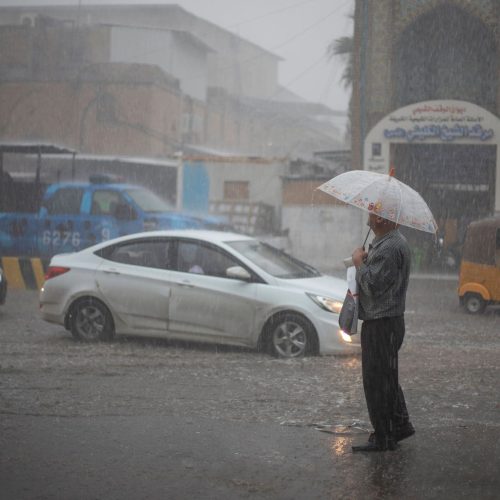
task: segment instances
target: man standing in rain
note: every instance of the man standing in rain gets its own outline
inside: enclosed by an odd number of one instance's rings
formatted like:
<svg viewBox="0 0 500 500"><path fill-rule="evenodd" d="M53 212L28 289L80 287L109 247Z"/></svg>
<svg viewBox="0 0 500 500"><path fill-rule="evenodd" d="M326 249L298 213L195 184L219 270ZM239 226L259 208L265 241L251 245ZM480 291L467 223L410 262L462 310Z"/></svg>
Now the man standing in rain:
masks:
<svg viewBox="0 0 500 500"><path fill-rule="evenodd" d="M363 320L361 335L363 384L369 416L374 429L365 445L353 446L353 451L383 451L396 449L398 442L416 433L409 418L403 393L398 381L398 352L403 342L405 331L404 315L406 295L410 269L410 251L407 241L399 231L397 224L370 212L368 224L376 235L367 253L363 248L356 248L351 256L355 265L359 294L359 318Z"/></svg>

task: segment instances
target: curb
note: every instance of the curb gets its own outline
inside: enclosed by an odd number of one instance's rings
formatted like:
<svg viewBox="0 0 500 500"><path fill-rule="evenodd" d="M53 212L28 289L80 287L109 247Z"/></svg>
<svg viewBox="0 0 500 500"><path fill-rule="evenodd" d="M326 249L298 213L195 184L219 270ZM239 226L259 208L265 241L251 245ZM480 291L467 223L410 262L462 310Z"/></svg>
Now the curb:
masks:
<svg viewBox="0 0 500 500"><path fill-rule="evenodd" d="M44 282L44 277L49 261L41 258L7 257L0 257L0 265L4 272L9 288L16 289L20 289L39 290L42 286Z"/></svg>

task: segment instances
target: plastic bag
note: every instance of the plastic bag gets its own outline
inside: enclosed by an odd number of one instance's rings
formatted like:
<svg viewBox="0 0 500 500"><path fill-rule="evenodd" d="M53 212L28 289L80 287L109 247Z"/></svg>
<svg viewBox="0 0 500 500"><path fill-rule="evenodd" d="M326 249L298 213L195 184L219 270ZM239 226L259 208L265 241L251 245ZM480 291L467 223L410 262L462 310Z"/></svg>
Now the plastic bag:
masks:
<svg viewBox="0 0 500 500"><path fill-rule="evenodd" d="M347 269L347 281L349 289L346 294L339 317L339 326L344 332L351 335L357 333L358 319L358 303L357 284L355 279L356 271L356 267L352 266Z"/></svg>

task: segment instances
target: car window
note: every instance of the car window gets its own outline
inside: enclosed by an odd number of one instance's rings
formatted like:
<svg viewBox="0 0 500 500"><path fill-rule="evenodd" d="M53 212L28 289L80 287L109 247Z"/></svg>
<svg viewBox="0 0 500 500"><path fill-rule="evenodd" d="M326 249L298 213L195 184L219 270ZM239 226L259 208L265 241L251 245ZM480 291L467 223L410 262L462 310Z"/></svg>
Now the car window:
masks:
<svg viewBox="0 0 500 500"><path fill-rule="evenodd" d="M197 274L203 274L220 277L226 277L226 269L233 266L241 265L238 261L221 251L213 247L190 241L179 241L177 255L177 270L179 271Z"/></svg>
<svg viewBox="0 0 500 500"><path fill-rule="evenodd" d="M114 246L107 252L102 252L101 256L109 260L116 262L132 265L162 269L170 269L171 242L168 240L141 240Z"/></svg>
<svg viewBox="0 0 500 500"><path fill-rule="evenodd" d="M49 215L57 215L61 214L68 215L76 215L80 214L80 209L83 192L82 188L64 188L56 191L51 198L44 202L44 207L46 208Z"/></svg>
<svg viewBox="0 0 500 500"><path fill-rule="evenodd" d="M114 215L118 205L124 202L119 192L110 190L99 190L94 192L92 200L91 213L93 215Z"/></svg>
<svg viewBox="0 0 500 500"><path fill-rule="evenodd" d="M144 189L136 188L131 189L127 189L126 193L127 193L142 210L146 212L155 212L160 213L174 210L174 206L168 203L160 198L154 194Z"/></svg>
<svg viewBox="0 0 500 500"><path fill-rule="evenodd" d="M226 243L266 272L278 278L287 279L316 277L321 275L321 273L309 265L268 244L260 242L256 240L240 240Z"/></svg>

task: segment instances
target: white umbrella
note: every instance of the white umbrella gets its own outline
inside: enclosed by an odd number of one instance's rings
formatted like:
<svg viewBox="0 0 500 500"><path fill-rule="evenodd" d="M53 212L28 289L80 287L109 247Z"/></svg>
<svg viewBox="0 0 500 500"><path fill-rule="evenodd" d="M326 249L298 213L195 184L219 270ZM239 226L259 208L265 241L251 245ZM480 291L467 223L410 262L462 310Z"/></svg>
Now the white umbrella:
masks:
<svg viewBox="0 0 500 500"><path fill-rule="evenodd" d="M339 175L316 188L346 203L357 207L369 213L373 213L398 224L434 234L437 230L437 225L430 209L419 193L395 178L392 169L390 174L381 174L364 170L353 170ZM348 267L347 272L348 287L349 287L339 319L339 323L346 333L352 334L357 333L358 313L358 296L354 267Z"/></svg>
<svg viewBox="0 0 500 500"><path fill-rule="evenodd" d="M398 224L434 234L437 230L437 225L429 207L418 192L391 175L362 170L352 170L339 175L316 188L346 203L357 207L367 212L376 214Z"/></svg>

